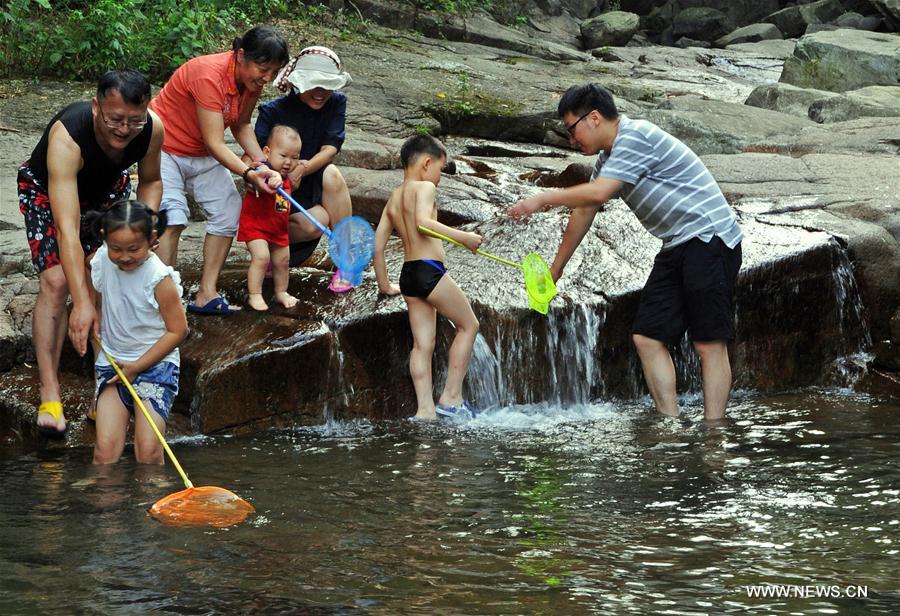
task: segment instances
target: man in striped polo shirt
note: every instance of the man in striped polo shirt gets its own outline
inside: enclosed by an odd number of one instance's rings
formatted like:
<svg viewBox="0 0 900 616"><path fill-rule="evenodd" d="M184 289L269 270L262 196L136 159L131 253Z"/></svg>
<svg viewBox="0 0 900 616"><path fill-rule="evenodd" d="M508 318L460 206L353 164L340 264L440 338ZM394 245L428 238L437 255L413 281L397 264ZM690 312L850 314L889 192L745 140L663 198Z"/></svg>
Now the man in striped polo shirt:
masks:
<svg viewBox="0 0 900 616"><path fill-rule="evenodd" d="M646 120L633 120L618 113L611 93L600 85L588 84L567 89L559 102L558 111L572 142L586 154L599 154L590 182L563 189L543 192L518 202L509 211L510 216L524 218L550 205L565 205L573 210L551 269L556 280L606 202L615 196L621 197L651 234L664 241L642 293L632 332L649 390L659 413L677 415L675 368L667 346L678 344L686 330L701 361L706 420L723 419L731 385L731 372L726 343L734 338L734 290L741 259L742 231L716 182L698 156L676 138Z"/></svg>

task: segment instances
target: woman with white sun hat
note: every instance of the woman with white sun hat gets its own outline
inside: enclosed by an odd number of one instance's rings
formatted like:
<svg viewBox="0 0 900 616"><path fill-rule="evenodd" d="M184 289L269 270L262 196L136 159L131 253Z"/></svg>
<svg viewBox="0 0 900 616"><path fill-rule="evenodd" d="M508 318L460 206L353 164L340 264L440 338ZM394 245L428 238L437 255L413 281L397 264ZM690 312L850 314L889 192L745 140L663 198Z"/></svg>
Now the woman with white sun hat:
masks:
<svg viewBox="0 0 900 616"><path fill-rule="evenodd" d="M325 226L332 228L342 219L352 213L350 195L342 174L332 162L342 147L345 138L346 96L338 91L351 82L351 77L343 68L337 54L328 47L312 46L304 49L285 66L275 79L275 86L287 95L260 106L255 131L259 143L266 143L271 129L280 124L293 127L300 133L302 141L300 160L290 175L291 185L296 187L291 196ZM297 266L311 256L322 234L300 211L293 211L290 217L289 230L291 249L291 266ZM352 287L338 270L328 288L337 292L349 291Z"/></svg>

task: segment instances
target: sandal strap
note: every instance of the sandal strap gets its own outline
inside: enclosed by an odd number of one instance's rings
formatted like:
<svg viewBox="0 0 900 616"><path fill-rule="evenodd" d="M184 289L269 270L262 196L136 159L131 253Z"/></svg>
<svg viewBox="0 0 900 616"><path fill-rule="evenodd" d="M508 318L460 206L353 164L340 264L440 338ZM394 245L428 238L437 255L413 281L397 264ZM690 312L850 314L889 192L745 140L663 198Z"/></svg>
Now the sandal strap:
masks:
<svg viewBox="0 0 900 616"><path fill-rule="evenodd" d="M48 414L52 416L57 423L63 415L63 404L59 401L48 401L40 404L38 408L38 414Z"/></svg>

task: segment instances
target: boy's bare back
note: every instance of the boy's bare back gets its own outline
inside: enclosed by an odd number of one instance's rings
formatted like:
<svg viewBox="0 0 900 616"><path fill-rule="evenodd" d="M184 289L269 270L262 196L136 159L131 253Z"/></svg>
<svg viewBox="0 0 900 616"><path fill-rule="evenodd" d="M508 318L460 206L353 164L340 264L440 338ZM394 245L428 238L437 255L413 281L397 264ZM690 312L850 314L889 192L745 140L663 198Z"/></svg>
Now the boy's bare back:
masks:
<svg viewBox="0 0 900 616"><path fill-rule="evenodd" d="M419 223L428 226L427 221L436 221L437 211L435 198L436 194L436 186L430 181L405 180L398 188L393 191L385 207L384 212L404 244L405 261L428 259L443 261L445 257L442 241L420 233L417 227Z"/></svg>

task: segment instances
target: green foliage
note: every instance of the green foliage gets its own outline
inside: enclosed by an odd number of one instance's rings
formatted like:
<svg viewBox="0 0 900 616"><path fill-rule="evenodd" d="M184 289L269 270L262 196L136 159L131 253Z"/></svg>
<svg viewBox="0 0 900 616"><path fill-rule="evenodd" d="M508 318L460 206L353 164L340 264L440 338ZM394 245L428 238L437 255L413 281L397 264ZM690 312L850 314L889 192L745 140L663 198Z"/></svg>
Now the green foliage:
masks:
<svg viewBox="0 0 900 616"><path fill-rule="evenodd" d="M231 39L255 23L276 15L287 14L290 8L287 0L98 0L92 1L8 0L0 11L0 76L56 76L68 79L74 78L92 81L108 69L126 66L140 70L156 81L161 81L186 60L200 54L229 48Z"/></svg>
<svg viewBox="0 0 900 616"><path fill-rule="evenodd" d="M434 100L427 103L424 108L430 112L439 120L466 118L478 115L493 116L508 116L517 112L522 107L519 103L487 93L479 92L471 83L470 76L464 72L458 75L458 83L455 92L439 91L435 93Z"/></svg>

